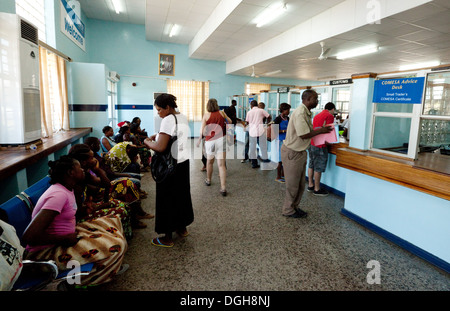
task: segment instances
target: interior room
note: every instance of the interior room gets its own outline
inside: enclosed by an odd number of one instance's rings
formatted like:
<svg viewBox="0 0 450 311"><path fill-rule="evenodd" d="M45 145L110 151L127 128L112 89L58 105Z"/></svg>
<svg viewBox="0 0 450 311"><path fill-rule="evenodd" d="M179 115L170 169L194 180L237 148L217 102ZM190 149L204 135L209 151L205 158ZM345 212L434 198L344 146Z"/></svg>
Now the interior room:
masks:
<svg viewBox="0 0 450 311"><path fill-rule="evenodd" d="M177 99L176 111L186 117L189 183L194 219L187 229L190 235L174 234L173 245L162 247L152 244L158 236L155 218L141 219L141 228L134 228L122 261L129 269L100 286L65 286L57 278L39 289L43 291L81 290L94 291L194 291L262 291L266 292L343 291L450 291L450 4L449 0L284 0L1 0L0 5L0 164L0 212L4 210L21 243L31 228L32 211L48 186L49 162L57 161L91 138L104 139L107 125L116 135L125 124L139 117L141 130L151 136L164 130L160 108L154 101L163 94L173 94ZM326 143L327 162L319 182L325 198L305 188L299 206L309 214L307 218L282 217L282 209L287 191L286 180L278 176L284 142L278 139L267 140L268 159L254 166L244 158L249 131L245 122L252 109L263 109L271 118L264 126L264 133L281 114L280 104L289 104L291 123L293 114L306 106L302 96L313 89L318 95L315 107L308 108L310 121L324 111L328 102L334 103L335 141ZM223 194L219 160L213 163L212 178L208 181L209 168L202 161L203 149L199 145L210 99L216 99L220 111L227 111L234 101L237 121L224 160L227 188ZM139 203L146 214L158 217L156 198L160 188L152 177L150 160L141 167ZM306 187L314 177L308 170L309 163L304 167ZM19 199L29 207L20 212L12 204ZM30 190L43 185L44 189L33 197ZM251 101L265 104L265 108L251 108ZM170 196L177 197L179 189L173 188ZM97 152L104 159L109 150ZM142 150L155 142L143 142Z"/></svg>

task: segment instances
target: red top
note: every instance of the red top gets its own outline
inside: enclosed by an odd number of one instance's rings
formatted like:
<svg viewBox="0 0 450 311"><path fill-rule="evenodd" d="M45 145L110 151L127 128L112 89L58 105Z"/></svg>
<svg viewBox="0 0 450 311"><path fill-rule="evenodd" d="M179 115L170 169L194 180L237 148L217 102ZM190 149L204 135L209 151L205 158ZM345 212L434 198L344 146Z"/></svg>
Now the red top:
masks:
<svg viewBox="0 0 450 311"><path fill-rule="evenodd" d="M226 125L225 120L220 111L215 111L217 112L211 112L211 114L209 118L206 122L205 135L205 140L207 141L217 139L224 136L225 135Z"/></svg>
<svg viewBox="0 0 450 311"><path fill-rule="evenodd" d="M334 123L334 116L326 109L323 110L323 111L316 115L313 119L313 129L315 129L319 127L322 127L324 124L324 122L326 122L325 124L332 124ZM320 145L316 145L314 144L314 140L311 140L311 145L318 147L322 147L327 146L324 144Z"/></svg>

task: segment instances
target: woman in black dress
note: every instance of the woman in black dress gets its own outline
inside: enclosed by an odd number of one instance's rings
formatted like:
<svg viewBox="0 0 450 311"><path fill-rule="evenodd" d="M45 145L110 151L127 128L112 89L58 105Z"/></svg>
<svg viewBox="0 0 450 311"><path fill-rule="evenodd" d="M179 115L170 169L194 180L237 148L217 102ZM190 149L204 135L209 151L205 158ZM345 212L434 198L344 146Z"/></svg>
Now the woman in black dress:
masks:
<svg viewBox="0 0 450 311"><path fill-rule="evenodd" d="M185 237L188 235L187 226L193 222L194 218L190 189L189 153L187 155L187 141L189 126L186 116L176 111L176 97L170 94L161 94L155 100L154 106L162 120L159 133L144 140L145 145L156 152L163 152L168 148L169 142L172 136L177 135L177 140L173 145L171 151L177 162L175 173L164 181L156 184L156 202L155 231L159 234L164 234L164 236L155 238L151 241L153 245L164 247L171 247L174 245L172 234L174 231L180 236Z"/></svg>

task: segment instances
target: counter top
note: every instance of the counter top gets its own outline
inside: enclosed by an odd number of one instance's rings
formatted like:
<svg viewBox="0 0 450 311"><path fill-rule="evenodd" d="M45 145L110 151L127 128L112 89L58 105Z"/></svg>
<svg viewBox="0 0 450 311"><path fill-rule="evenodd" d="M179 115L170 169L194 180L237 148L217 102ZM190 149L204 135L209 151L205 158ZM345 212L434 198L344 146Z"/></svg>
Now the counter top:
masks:
<svg viewBox="0 0 450 311"><path fill-rule="evenodd" d="M433 154L419 154L419 159L415 161L407 159L398 158L369 151L365 151L349 148L338 148L336 151L336 165L342 167L407 187L445 199L450 201L450 159L447 155Z"/></svg>
<svg viewBox="0 0 450 311"><path fill-rule="evenodd" d="M30 165L35 163L53 153L61 149L83 137L88 135L92 132L92 128L77 128L57 133L51 138L42 138L42 144L38 144L36 150L14 147L0 149L0 181L14 174Z"/></svg>

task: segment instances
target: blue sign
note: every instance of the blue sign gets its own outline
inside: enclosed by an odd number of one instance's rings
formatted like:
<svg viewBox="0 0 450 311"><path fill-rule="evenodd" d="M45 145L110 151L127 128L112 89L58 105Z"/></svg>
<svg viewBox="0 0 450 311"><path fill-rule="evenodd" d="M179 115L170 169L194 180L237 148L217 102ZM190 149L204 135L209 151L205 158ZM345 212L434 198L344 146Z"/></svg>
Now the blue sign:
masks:
<svg viewBox="0 0 450 311"><path fill-rule="evenodd" d="M407 78L397 79L379 80L375 81L375 86L373 99L373 103L387 103L410 104L421 104L422 102L423 90L425 79L423 76L418 78Z"/></svg>

